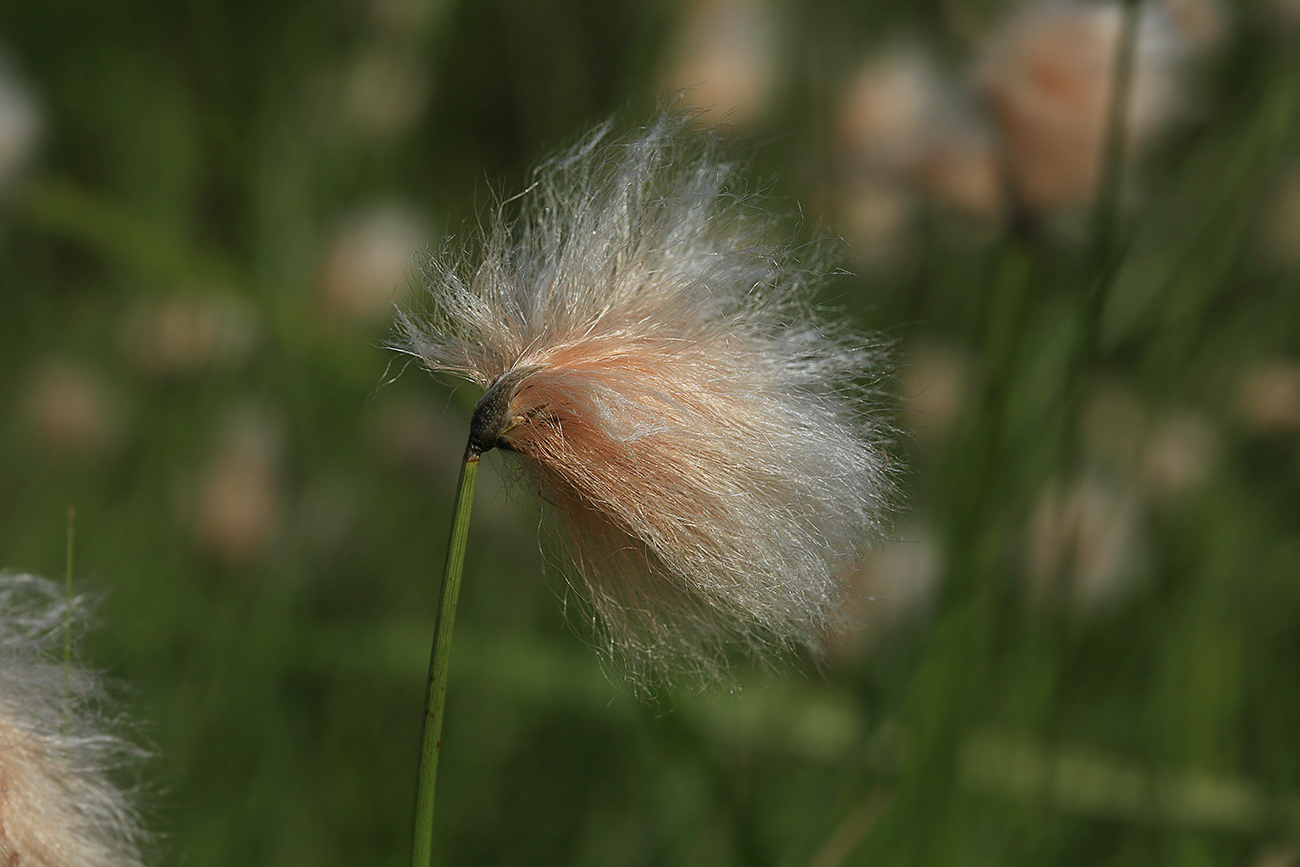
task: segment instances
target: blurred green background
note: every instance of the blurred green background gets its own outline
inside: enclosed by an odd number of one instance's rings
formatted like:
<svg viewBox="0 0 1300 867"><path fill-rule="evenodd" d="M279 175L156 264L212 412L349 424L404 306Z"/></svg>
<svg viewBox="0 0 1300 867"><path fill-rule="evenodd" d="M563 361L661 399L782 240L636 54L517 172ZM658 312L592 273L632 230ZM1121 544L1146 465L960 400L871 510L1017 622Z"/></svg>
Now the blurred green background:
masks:
<svg viewBox="0 0 1300 867"><path fill-rule="evenodd" d="M1098 202L1011 206L988 172L1017 170L987 150L991 120L945 135L988 100L987 40L1013 6L996 2L371 0L42 2L0 4L0 370L0 568L63 575L69 508L76 508L76 580L104 598L82 656L125 684L120 705L157 755L139 775L160 864L399 865L407 858L423 681L455 475L475 394L430 380L383 349L393 302L409 296L412 253L469 233L495 197L523 189L531 163L612 114L630 129L682 86L686 103L729 106L736 147L781 210L804 215L795 232L840 234L846 271L821 299L895 340L906 509L850 592L858 623L823 664L739 674L742 690L634 698L564 620L561 573L540 554L535 506L492 454L480 482L457 630L434 851L444 865L1300 865L1300 11L1287 1L1159 7L1188 48L1180 59L1176 121ZM959 94L935 110L935 81ZM944 195L974 165L967 195Z"/></svg>

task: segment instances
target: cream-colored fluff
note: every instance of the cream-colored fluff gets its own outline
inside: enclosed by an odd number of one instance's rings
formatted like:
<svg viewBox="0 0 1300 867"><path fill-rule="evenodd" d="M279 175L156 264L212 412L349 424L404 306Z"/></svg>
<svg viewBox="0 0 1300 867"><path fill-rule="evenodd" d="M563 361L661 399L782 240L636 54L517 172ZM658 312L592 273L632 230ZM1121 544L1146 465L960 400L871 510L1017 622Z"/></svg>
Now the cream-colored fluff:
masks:
<svg viewBox="0 0 1300 867"><path fill-rule="evenodd" d="M732 182L733 166L718 159L712 140L682 120L663 119L636 138L611 142L605 128L539 169L513 221L499 214L486 231L479 260L432 255L424 263L429 310L400 318L400 348L419 357L430 371L458 373L485 388L505 389L510 428L495 444L517 453L570 552L599 643L635 682L655 673L712 679L723 673L727 648L736 644L757 654L801 645L817 650L839 607L841 568L876 537L891 490L884 428L872 414L871 383L881 373L881 343L814 315L809 300L819 273L797 264L792 248L769 242L772 218Z"/></svg>
<svg viewBox="0 0 1300 867"><path fill-rule="evenodd" d="M124 761L138 758L138 751L108 731L108 721L99 710L103 698L98 680L84 669L67 664L61 659L65 630L83 619L85 607L81 598L67 599L60 584L26 574L0 574L0 864L28 867L139 867L143 832L124 792L109 779L109 772Z"/></svg>

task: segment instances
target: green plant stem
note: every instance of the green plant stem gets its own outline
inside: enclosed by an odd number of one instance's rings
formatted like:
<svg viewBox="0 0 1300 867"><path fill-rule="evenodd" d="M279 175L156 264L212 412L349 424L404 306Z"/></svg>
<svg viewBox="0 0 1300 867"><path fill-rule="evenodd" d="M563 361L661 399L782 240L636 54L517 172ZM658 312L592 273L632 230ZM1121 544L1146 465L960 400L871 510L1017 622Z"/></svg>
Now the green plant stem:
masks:
<svg viewBox="0 0 1300 867"><path fill-rule="evenodd" d="M441 597L436 620L429 668L416 799L411 862L412 867L429 867L431 863L432 828L434 812L436 780L441 744L441 735L454 620L464 561L475 481L480 458L479 452L471 447L466 453L460 473L444 572Z"/></svg>
<svg viewBox="0 0 1300 867"><path fill-rule="evenodd" d="M1114 65L1101 170L1093 219L1092 249L1095 275L1084 290L1080 315L1082 330L1072 383L1077 392L1095 366L1100 353L1102 316L1111 290L1119 272L1125 246L1119 239L1120 218L1124 185L1129 133L1128 117L1133 88L1141 0L1123 0L1121 26ZM1077 406L1070 406L1068 424L1074 426Z"/></svg>
<svg viewBox="0 0 1300 867"><path fill-rule="evenodd" d="M1035 291L1039 277L1033 250L1012 239L1000 253L988 290L979 337L983 344L985 379L963 441L952 453L952 477L956 485L949 507L949 548L954 554L944 592L944 608L952 610L963 606L988 585L985 578L995 566L985 560L991 549L979 544L980 534L988 534L992 512L988 506L1006 496L1006 475L1002 466L1008 447L1008 411L1011 387L1020 363L1024 335L1036 298Z"/></svg>
<svg viewBox="0 0 1300 867"><path fill-rule="evenodd" d="M65 594L64 652L63 657L65 696L68 692L70 676L71 658L71 623L72 617L75 519L76 515L75 507L70 506L68 512L66 547Z"/></svg>
<svg viewBox="0 0 1300 867"><path fill-rule="evenodd" d="M71 692L72 638L73 603L73 583L76 511L74 506L69 506L66 542L65 598L63 644L63 714L62 725L66 731L72 717Z"/></svg>
<svg viewBox="0 0 1300 867"><path fill-rule="evenodd" d="M1090 378L1097 368L1102 354L1102 322L1107 302L1121 268L1127 242L1120 241L1119 232L1129 134L1128 117L1134 79L1141 0L1123 0L1119 39L1115 56L1102 163L1093 218L1092 258L1094 273L1083 289L1080 300L1078 344L1073 353L1064 403L1064 437L1061 454L1072 471L1081 461L1080 434L1079 430L1083 399Z"/></svg>

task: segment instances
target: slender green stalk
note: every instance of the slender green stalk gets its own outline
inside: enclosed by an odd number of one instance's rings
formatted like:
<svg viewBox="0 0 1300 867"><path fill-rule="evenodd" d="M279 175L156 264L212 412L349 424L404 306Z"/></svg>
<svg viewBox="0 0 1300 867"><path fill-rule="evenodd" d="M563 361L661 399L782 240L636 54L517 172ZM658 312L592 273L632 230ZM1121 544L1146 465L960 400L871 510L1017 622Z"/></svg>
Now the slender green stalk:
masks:
<svg viewBox="0 0 1300 867"><path fill-rule="evenodd" d="M69 695L72 648L72 622L73 584L75 507L69 506L66 545L65 610L63 657L64 680L64 696ZM65 707L65 719L69 715Z"/></svg>
<svg viewBox="0 0 1300 867"><path fill-rule="evenodd" d="M1104 267L1109 264L1115 253L1120 207L1123 190L1128 134L1128 114L1134 79L1137 37L1141 0L1123 0L1121 28L1114 62L1111 91L1109 95L1104 146L1093 221L1093 250L1095 260Z"/></svg>
<svg viewBox="0 0 1300 867"><path fill-rule="evenodd" d="M1119 238L1120 220L1129 133L1128 116L1134 81L1141 0L1123 0L1121 27L1114 64L1102 164L1093 219L1092 257L1095 272L1081 293L1079 315L1080 333L1071 363L1069 387L1064 406L1065 415L1063 453L1066 461L1076 464L1081 456L1078 438L1083 392L1101 357L1103 313L1123 261L1125 243Z"/></svg>
<svg viewBox="0 0 1300 867"><path fill-rule="evenodd" d="M481 453L471 446L466 453L459 479L445 566L442 589L433 639L426 696L426 711L423 723L420 765L418 778L412 850L412 867L429 867L431 860L432 827L434 812L435 790L452 641L452 632L465 555L475 481Z"/></svg>
<svg viewBox="0 0 1300 867"><path fill-rule="evenodd" d="M959 485L949 503L949 547L954 554L944 591L945 607L964 605L982 588L988 588L987 575L996 573L992 565L981 560L992 552L977 543L982 533L987 533L991 516L989 505L1008 494L1003 463L1007 458L1008 438L1007 419L1011 388L1023 352L1024 334L1036 298L1035 291L1039 278L1033 251L1013 237L1001 251L987 291L979 337L982 343L986 379L962 443L951 452L952 475Z"/></svg>

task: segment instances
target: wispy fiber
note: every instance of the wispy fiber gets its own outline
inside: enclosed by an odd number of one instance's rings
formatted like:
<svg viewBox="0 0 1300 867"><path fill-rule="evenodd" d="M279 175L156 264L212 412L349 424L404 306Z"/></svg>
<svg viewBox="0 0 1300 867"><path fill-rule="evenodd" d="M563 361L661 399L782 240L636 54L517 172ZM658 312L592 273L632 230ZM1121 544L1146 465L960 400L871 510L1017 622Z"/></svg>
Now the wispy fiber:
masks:
<svg viewBox="0 0 1300 867"><path fill-rule="evenodd" d="M821 272L795 258L815 251L770 242L775 223L766 210L733 182L734 165L719 158L714 140L684 121L668 118L628 140L614 141L604 127L573 149L541 165L527 191L499 207L484 231L478 255L445 251L423 260L429 309L399 317L399 349L419 357L429 370L461 375L487 390L477 413L496 412L500 422L481 450L499 446L517 454L570 554L602 648L637 682L655 672L711 679L721 674L731 644L762 655L800 645L817 650L837 617L842 569L875 538L891 491L883 428L871 415L870 384L881 374L881 343L816 315L809 302Z"/></svg>
<svg viewBox="0 0 1300 867"><path fill-rule="evenodd" d="M66 598L64 588L52 581L25 574L0 574L0 864L27 867L139 867L143 831L125 793L111 782L108 774L122 763L139 758L139 751L112 733L112 723L101 712L103 693L98 678L80 667L66 665L62 657L65 630L82 625L86 608L84 598Z"/></svg>

